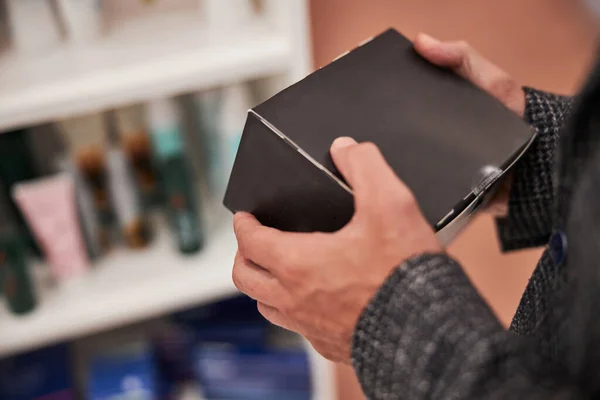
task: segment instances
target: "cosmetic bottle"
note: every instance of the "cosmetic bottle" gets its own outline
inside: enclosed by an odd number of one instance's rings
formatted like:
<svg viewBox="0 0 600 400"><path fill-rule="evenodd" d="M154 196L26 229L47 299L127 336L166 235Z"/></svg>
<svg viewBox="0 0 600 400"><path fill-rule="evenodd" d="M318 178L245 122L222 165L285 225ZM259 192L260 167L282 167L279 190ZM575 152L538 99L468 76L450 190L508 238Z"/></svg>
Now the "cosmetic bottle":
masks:
<svg viewBox="0 0 600 400"><path fill-rule="evenodd" d="M101 32L102 22L102 2L99 0L56 0L59 8L61 17L65 27L68 41L76 44L87 43L99 37Z"/></svg>
<svg viewBox="0 0 600 400"><path fill-rule="evenodd" d="M152 148L149 137L146 122L144 106L140 104L119 108L116 113L117 128L119 132L121 145L133 172L135 182L140 192L143 209L149 209L161 203L161 195L156 172L152 159Z"/></svg>
<svg viewBox="0 0 600 400"><path fill-rule="evenodd" d="M34 292L34 288L27 260L25 247L16 231L11 232L0 232L0 271L2 286L2 292L10 311L15 314L25 314L30 312L36 308L36 298Z"/></svg>
<svg viewBox="0 0 600 400"><path fill-rule="evenodd" d="M78 221L75 192L75 186L71 177L65 174L58 174L53 176L16 184L13 188L12 194L33 231L46 259L49 263L54 276L59 282L81 274L89 268L89 264L81 231Z"/></svg>
<svg viewBox="0 0 600 400"><path fill-rule="evenodd" d="M195 185L191 167L184 152L180 118L175 101L171 99L157 99L150 102L147 106L147 113L156 163L167 202L166 206L172 232L175 236L180 252L186 254L194 253L200 250L204 244L204 237L199 219Z"/></svg>
<svg viewBox="0 0 600 400"><path fill-rule="evenodd" d="M100 234L101 228L96 208L94 206L94 200L90 189L83 178L80 172L70 157L62 157L58 162L58 170L69 175L75 184L76 201L78 217L82 233L84 237L85 245L89 259L93 261L101 257L103 252Z"/></svg>
<svg viewBox="0 0 600 400"><path fill-rule="evenodd" d="M100 222L100 238L103 251L107 251L111 246L114 239L114 228L116 219L113 205L111 199L109 188L106 153L108 145L108 138L104 119L100 113L66 119L58 123L59 130L63 135L73 156L74 162L85 182L91 191Z"/></svg>
<svg viewBox="0 0 600 400"><path fill-rule="evenodd" d="M39 256L41 252L32 232L27 224L23 215L11 196L12 189L17 183L33 179L39 176L35 168L35 163L29 148L26 129L0 133L0 180L2 184L0 187L0 191L7 200L7 206L10 210L11 214L15 216L15 228L22 234L22 238L28 250Z"/></svg>
<svg viewBox="0 0 600 400"><path fill-rule="evenodd" d="M151 231L149 221L143 214L140 203L139 194L135 183L130 165L123 150L119 146L119 135L114 113L113 111L105 113L105 117L110 143L107 154L107 162L109 174L109 189L113 205L114 205L119 226L126 245L130 248L143 248L147 246L151 239Z"/></svg>
<svg viewBox="0 0 600 400"><path fill-rule="evenodd" d="M222 100L222 91L218 88L194 94L193 98L196 110L196 114L198 119L197 130L197 137L202 153L203 164L202 167L209 193L215 197L221 198L225 191L226 181L223 158L223 146L220 128L220 115Z"/></svg>
<svg viewBox="0 0 600 400"><path fill-rule="evenodd" d="M36 305L36 298L34 290L34 285L31 278L31 273L26 254L26 249L25 244L22 239L22 234L16 229L14 224L15 220L14 215L8 205L8 198L0 194L0 291L6 299L6 303L10 311L15 314L24 314L33 310Z"/></svg>
<svg viewBox="0 0 600 400"><path fill-rule="evenodd" d="M6 0L6 5L10 30L12 41L18 51L30 54L35 54L41 52L46 52L57 46L61 40L59 25L56 14L49 0Z"/></svg>

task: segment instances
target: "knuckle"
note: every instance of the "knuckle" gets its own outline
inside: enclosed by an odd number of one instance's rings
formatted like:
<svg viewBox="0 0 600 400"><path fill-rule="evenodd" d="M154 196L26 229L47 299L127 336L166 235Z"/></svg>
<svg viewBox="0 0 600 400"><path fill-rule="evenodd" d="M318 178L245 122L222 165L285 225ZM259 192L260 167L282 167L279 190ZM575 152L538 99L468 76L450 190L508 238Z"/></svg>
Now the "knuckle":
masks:
<svg viewBox="0 0 600 400"><path fill-rule="evenodd" d="M271 262L275 268L280 269L280 268L284 270L292 263L295 258L294 254L292 249L283 249L277 246L273 246L266 248L269 253ZM289 254L286 253L289 252ZM292 262L289 261L292 260Z"/></svg>
<svg viewBox="0 0 600 400"><path fill-rule="evenodd" d="M459 40L456 44L457 47L463 56L465 56L470 52L471 48L470 44L467 41L463 40Z"/></svg>
<svg viewBox="0 0 600 400"><path fill-rule="evenodd" d="M391 206L397 209L403 209L411 205L416 201L412 192L402 181L398 180L397 184L392 188L391 187L389 193L384 202Z"/></svg>
<svg viewBox="0 0 600 400"><path fill-rule="evenodd" d="M418 211L418 206L415 198L410 190L401 187L395 190L393 194L391 194L381 201L381 205L379 209L380 215L385 221L395 223L396 221L390 216L398 216L403 219L406 214Z"/></svg>
<svg viewBox="0 0 600 400"><path fill-rule="evenodd" d="M291 316L294 312L294 308L295 310L294 304L290 301L282 301L278 306L279 311L284 315Z"/></svg>
<svg viewBox="0 0 600 400"><path fill-rule="evenodd" d="M282 267L281 270L280 275L283 281L292 282L298 287L302 286L304 282L304 275L301 270L300 266L295 262L291 262Z"/></svg>
<svg viewBox="0 0 600 400"><path fill-rule="evenodd" d="M490 83L489 92L496 96L500 98L500 100L505 100L517 92L520 92L520 87L508 74L503 74L503 75L494 80Z"/></svg>

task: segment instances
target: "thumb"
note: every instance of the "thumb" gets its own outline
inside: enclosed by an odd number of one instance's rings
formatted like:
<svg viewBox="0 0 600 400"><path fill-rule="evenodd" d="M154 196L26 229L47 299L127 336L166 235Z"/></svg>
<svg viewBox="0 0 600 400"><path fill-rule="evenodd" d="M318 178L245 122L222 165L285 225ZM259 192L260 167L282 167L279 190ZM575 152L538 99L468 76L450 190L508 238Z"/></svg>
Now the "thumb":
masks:
<svg viewBox="0 0 600 400"><path fill-rule="evenodd" d="M372 208L387 209L388 202L393 202L400 197L410 194L410 190L400 181L375 144L371 143L357 143L353 138L343 137L334 140L330 151L334 162L336 166L354 192L356 212Z"/></svg>

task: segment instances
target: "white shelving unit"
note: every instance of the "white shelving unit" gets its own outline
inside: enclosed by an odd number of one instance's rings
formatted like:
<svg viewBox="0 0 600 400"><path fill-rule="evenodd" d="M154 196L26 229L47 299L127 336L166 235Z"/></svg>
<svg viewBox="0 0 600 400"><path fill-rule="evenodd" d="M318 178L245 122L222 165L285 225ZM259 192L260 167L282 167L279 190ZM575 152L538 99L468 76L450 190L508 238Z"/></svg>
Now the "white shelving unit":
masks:
<svg viewBox="0 0 600 400"><path fill-rule="evenodd" d="M266 15L260 19L217 35L203 26L196 15L168 15L129 24L94 42L81 46L61 45L34 56L11 52L0 54L0 132L133 103L259 78L270 78L275 90L300 79L310 72L311 64L307 0L264 0ZM104 258L91 272L62 286L41 291L40 306L30 315L15 317L0 307L0 357L107 330L189 307L205 304L237 293L231 281L231 267L236 248L231 226L226 224L212 235L205 251L191 257L179 256L164 231L149 250L137 252L118 250ZM335 395L331 365L307 346L313 367L316 400L333 400Z"/></svg>
<svg viewBox="0 0 600 400"><path fill-rule="evenodd" d="M70 116L146 100L155 97L161 97L199 90L233 82L285 73L289 70L292 57L291 41L281 31L272 29L264 23L253 23L222 35L214 35L200 24L196 15L172 15L159 19L134 22L101 40L84 47L61 45L33 58L29 55L10 52L0 59L0 130L59 119Z"/></svg>
<svg viewBox="0 0 600 400"><path fill-rule="evenodd" d="M6 307L0 307L0 357L106 330L169 313L193 305L209 303L238 293L231 281L231 269L237 246L230 224L226 223L215 230L205 250L196 255L188 256L180 255L166 230L160 228L158 236L150 249L138 251L116 249L95 265L91 271L61 286L52 287L41 285L39 289L40 301L39 307L30 314L16 317L8 313Z"/></svg>

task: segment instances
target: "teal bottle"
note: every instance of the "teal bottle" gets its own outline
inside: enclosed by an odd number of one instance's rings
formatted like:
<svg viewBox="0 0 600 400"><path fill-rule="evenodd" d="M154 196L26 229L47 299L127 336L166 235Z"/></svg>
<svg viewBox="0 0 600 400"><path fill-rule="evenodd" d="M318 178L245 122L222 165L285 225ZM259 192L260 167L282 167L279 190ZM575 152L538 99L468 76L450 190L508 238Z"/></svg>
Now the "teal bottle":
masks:
<svg viewBox="0 0 600 400"><path fill-rule="evenodd" d="M183 141L174 100L162 99L151 102L147 110L150 122L151 138L156 165L166 201L167 213L171 230L176 239L180 252L184 254L192 254L201 250L204 245L204 235L199 216L199 207L191 165L188 161L184 152Z"/></svg>

